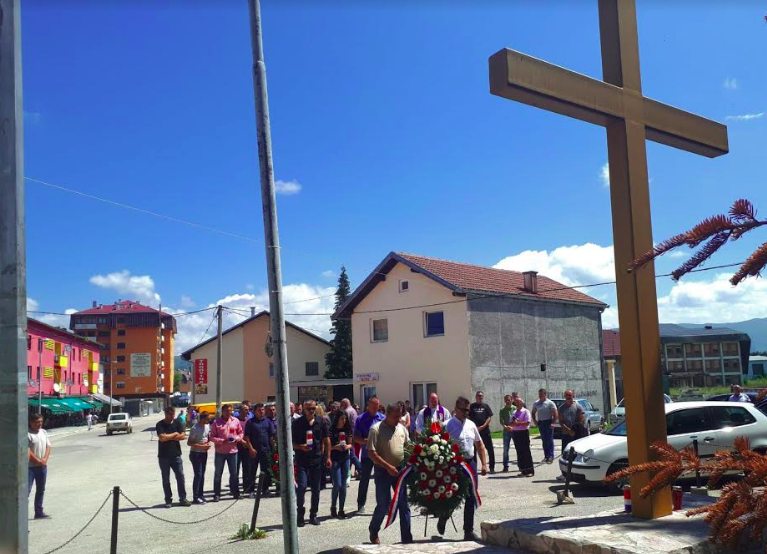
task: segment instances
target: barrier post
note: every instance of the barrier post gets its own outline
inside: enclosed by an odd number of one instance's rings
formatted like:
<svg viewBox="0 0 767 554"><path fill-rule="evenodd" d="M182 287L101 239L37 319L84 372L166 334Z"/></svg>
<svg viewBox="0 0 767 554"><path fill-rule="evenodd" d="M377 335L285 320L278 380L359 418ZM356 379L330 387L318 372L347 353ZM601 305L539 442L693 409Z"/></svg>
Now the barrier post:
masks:
<svg viewBox="0 0 767 554"><path fill-rule="evenodd" d="M113 489L112 525L111 530L110 554L117 554L118 521L119 513L120 487L116 485Z"/></svg>

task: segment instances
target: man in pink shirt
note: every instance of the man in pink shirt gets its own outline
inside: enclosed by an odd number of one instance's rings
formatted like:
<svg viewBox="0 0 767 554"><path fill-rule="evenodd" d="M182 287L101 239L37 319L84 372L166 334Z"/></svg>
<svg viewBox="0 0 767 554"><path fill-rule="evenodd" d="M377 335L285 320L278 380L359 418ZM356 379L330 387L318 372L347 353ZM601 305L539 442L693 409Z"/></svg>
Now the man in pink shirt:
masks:
<svg viewBox="0 0 767 554"><path fill-rule="evenodd" d="M237 475L237 467L238 445L244 441L244 432L239 420L232 417L232 407L228 405L222 405L222 417L215 419L210 428L209 441L214 444L215 452L214 493L213 502L220 501L222 475L225 463L228 467L230 492L235 499L239 498L239 489Z"/></svg>

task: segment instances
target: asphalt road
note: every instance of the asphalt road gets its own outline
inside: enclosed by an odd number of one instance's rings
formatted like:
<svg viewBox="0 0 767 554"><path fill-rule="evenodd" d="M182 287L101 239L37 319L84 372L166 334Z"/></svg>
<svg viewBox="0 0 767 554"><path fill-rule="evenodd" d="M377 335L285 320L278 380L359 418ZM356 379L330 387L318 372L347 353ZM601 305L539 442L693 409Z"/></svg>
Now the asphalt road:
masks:
<svg viewBox="0 0 767 554"><path fill-rule="evenodd" d="M159 416L134 420L134 434L106 436L103 425L69 434L54 435L45 505L51 520L30 520L30 554L47 553L68 540L88 522L116 484L145 512L120 501L118 553L189 554L205 552L230 553L252 551L283 552L282 523L279 498L270 497L262 500L257 526L268 532L267 539L237 543L230 538L241 524L250 521L254 501L243 499L219 516L232 502L227 498L201 506L164 508L162 487L156 459L157 441L150 440L150 432ZM512 473L498 473L479 478L483 505L477 512L475 528L478 534L480 521L522 518L547 518L622 509L622 497L608 495L606 491L575 487L576 505L555 506L555 491L563 487L555 478L559 471L556 463L537 467L535 478L521 478ZM330 487L321 494L320 527L307 526L299 530L300 552L313 553L339 552L344 545L367 542L370 515L361 515L341 521L329 519ZM63 554L79 552L108 553L111 523L111 498L88 528L59 552ZM412 525L416 541L436 541L436 521L428 520L428 534L424 536L425 517L414 515ZM444 540L462 539L462 514L455 514L457 533L450 524ZM400 542L397 523L380 535L382 543ZM352 514L356 508L357 482L352 480L346 507ZM187 490L191 490L191 465L188 461L188 448L183 445ZM189 525L173 524L152 519L147 513L177 522L206 521ZM533 459L543 459L539 439L533 439ZM208 489L212 489L213 465L209 459L206 480ZM374 506L374 492L372 482L367 505L370 514ZM501 459L500 441L496 441L496 458Z"/></svg>

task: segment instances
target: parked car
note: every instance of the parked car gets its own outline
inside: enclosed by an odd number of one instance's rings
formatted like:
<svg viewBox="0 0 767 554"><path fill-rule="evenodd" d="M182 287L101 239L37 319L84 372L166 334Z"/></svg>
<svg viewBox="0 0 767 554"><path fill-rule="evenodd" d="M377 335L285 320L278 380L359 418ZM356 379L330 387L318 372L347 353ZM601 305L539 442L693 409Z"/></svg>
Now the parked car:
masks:
<svg viewBox="0 0 767 554"><path fill-rule="evenodd" d="M608 416L608 421L611 423L615 423L624 418L625 418L625 411L624 400L626 399L622 399L616 406L613 410ZM664 394L664 400L666 404L674 403L670 396Z"/></svg>
<svg viewBox="0 0 767 554"><path fill-rule="evenodd" d="M597 408L586 399L581 398L577 398L573 401L577 403L584 409L587 428L592 432L599 432L602 427L603 419L602 415ZM561 437L561 427L559 423L552 424L555 439ZM552 400L556 405L558 410L565 402L565 399L561 398L553 398Z"/></svg>
<svg viewBox="0 0 767 554"><path fill-rule="evenodd" d="M727 393L725 394L720 394L712 396L706 399L708 401L728 401L732 393ZM753 404L758 393L754 392L744 392L748 397L750 402Z"/></svg>
<svg viewBox="0 0 767 554"><path fill-rule="evenodd" d="M106 431L107 435L112 435L113 432L122 431L128 433L132 433L132 419L130 415L126 413L114 413L109 415L106 424Z"/></svg>
<svg viewBox="0 0 767 554"><path fill-rule="evenodd" d="M745 403L696 401L665 404L668 443L678 449L689 446L694 438L698 439L699 451L701 458L712 457L717 450L731 449L735 438L743 436L748 438L754 451L767 454L767 416L751 403ZM607 476L628 466L627 441L627 428L625 418L608 431L574 441L569 445L576 453L571 472L571 480L576 482L598 484ZM559 459L560 470L565 475L567 467L566 452ZM614 483L613 488L620 488L623 483Z"/></svg>

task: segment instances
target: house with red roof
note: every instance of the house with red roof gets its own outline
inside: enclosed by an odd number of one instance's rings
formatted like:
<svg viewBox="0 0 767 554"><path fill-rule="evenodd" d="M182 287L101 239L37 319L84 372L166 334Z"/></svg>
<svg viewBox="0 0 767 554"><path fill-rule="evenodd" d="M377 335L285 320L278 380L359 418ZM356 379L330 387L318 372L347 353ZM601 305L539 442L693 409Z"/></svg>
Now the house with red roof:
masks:
<svg viewBox="0 0 767 554"><path fill-rule="evenodd" d="M600 409L604 409L601 314L607 306L598 300L535 272L517 272L391 251L337 311L333 318L350 318L352 322L355 396L363 406L368 397L376 395L385 403L409 399L416 410L426 403L430 392L436 392L447 407L452 407L458 395L473 399L475 392L481 389L485 394L485 401L496 411L502 407L504 395L517 390L528 403L536 399L538 388L547 388L550 397L562 396L565 389L574 388L578 397L586 398Z"/></svg>

